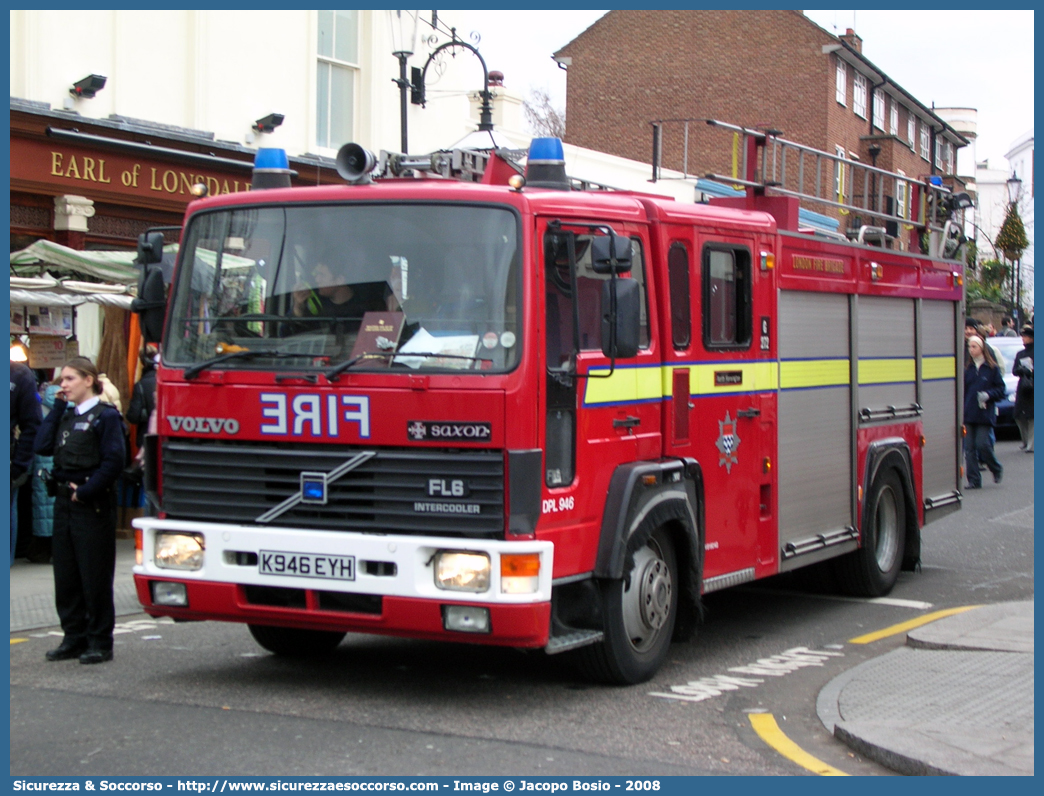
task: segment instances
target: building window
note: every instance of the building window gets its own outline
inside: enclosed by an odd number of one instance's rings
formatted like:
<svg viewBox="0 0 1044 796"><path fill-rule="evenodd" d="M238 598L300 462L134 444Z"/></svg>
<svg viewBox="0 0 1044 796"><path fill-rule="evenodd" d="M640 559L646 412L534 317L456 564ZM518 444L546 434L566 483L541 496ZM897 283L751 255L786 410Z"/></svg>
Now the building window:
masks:
<svg viewBox="0 0 1044 796"><path fill-rule="evenodd" d="M747 247L725 244L713 243L705 247L703 253L703 331L705 348L749 348L751 340L751 257Z"/></svg>
<svg viewBox="0 0 1044 796"><path fill-rule="evenodd" d="M916 118L911 110L907 118L907 142L911 149L913 149L916 135Z"/></svg>
<svg viewBox="0 0 1044 796"><path fill-rule="evenodd" d="M928 127L923 121L920 127L920 154L923 159L930 162L931 153L930 148L930 137Z"/></svg>
<svg viewBox="0 0 1044 796"><path fill-rule="evenodd" d="M837 62L836 79L836 100L841 106L846 106L847 88L847 70L845 62L838 58Z"/></svg>
<svg viewBox="0 0 1044 796"><path fill-rule="evenodd" d="M856 73L854 78L853 101L853 110L856 115L866 119L867 111L867 81L864 75Z"/></svg>
<svg viewBox="0 0 1044 796"><path fill-rule="evenodd" d="M893 98L890 105L889 124L889 134L894 136L898 134L899 117L898 108L898 104Z"/></svg>
<svg viewBox="0 0 1044 796"><path fill-rule="evenodd" d="M885 101L883 92L880 90L875 90L873 96L873 122L874 126L883 131L885 128Z"/></svg>
<svg viewBox="0 0 1044 796"><path fill-rule="evenodd" d="M355 81L358 68L358 12L354 10L318 11L318 37L316 143L318 147L334 149L353 139Z"/></svg>
<svg viewBox="0 0 1044 796"><path fill-rule="evenodd" d="M835 191L836 201L840 202L844 202L845 182L845 165L843 161L839 160L835 162ZM845 158L845 148L840 145L836 145L835 152L838 158Z"/></svg>
<svg viewBox="0 0 1044 796"><path fill-rule="evenodd" d="M908 219L908 198L909 184L904 180L897 180L896 185L896 214L899 218ZM897 170L898 174L905 176L905 172L901 170Z"/></svg>
<svg viewBox="0 0 1044 796"><path fill-rule="evenodd" d="M948 174L956 174L956 167L953 147L949 142L945 142L943 146L943 155L945 166L946 166L944 172Z"/></svg>

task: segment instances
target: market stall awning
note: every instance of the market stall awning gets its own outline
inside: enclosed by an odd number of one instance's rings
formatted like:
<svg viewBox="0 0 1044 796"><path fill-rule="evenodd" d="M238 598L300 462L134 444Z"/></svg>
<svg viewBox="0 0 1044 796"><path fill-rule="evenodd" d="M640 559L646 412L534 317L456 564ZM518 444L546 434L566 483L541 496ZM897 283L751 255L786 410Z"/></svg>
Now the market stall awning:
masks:
<svg viewBox="0 0 1044 796"><path fill-rule="evenodd" d="M28 247L10 255L12 273L21 276L38 275L41 264L51 271L66 272L91 276L105 282L132 285L138 284L140 269L135 263L136 251L86 251L76 250L51 241L39 240ZM172 254L177 251L177 243L164 246L164 252Z"/></svg>

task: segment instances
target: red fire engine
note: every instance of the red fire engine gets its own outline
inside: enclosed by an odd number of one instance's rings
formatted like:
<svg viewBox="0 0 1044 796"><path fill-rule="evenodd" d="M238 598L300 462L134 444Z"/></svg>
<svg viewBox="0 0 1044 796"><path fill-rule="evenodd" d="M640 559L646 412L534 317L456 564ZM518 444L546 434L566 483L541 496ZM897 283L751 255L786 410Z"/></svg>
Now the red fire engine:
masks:
<svg viewBox="0 0 1044 796"><path fill-rule="evenodd" d="M918 250L922 242L941 252L958 198L931 181L905 180L906 207L865 216L884 222L849 242L800 229L798 201L779 180L765 179L765 155L779 140L743 130L746 196L705 205L610 190L570 190L559 141L535 139L523 174L508 153L443 152L430 156L373 155L350 144L337 157L345 185L290 189L284 155L262 149L252 192L194 200L187 212L165 320L157 389L159 429L147 442L147 482L159 515L136 520L139 559L134 571L138 595L149 615L245 622L263 648L295 656L333 649L349 631L568 652L592 678L637 683L654 675L672 642L692 634L705 593L829 560L846 591L882 595L919 560L921 526L960 505L958 353L962 339L962 265ZM819 200L853 210L860 207L852 187ZM142 298L163 298L160 270L152 265ZM855 163L817 152L856 185ZM157 262L157 237L144 236L143 261ZM158 300L142 321L155 331ZM874 183L901 178L873 169Z"/></svg>

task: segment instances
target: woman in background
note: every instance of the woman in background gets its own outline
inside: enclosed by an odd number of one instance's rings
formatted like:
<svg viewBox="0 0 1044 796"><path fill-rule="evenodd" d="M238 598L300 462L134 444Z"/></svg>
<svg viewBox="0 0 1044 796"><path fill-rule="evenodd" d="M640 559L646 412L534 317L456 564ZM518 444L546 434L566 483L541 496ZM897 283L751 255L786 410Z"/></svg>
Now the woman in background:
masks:
<svg viewBox="0 0 1044 796"><path fill-rule="evenodd" d="M995 483L1000 483L1003 475L1003 468L994 454L992 431L996 421L995 403L1005 396L1005 387L1000 371L990 349L979 336L973 335L967 339L969 362L965 372L964 406L966 473L969 489L981 489L980 459L993 474Z"/></svg>

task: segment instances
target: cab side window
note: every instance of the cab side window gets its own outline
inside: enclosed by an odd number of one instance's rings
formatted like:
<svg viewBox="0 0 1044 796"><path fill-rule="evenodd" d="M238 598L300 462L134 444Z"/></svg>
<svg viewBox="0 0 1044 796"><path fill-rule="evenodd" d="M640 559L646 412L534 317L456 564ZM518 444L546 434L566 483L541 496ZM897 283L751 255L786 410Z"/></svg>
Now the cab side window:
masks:
<svg viewBox="0 0 1044 796"><path fill-rule="evenodd" d="M703 307L703 328L704 346L709 349L736 349L749 347L751 340L751 254L746 247L730 244L715 243L704 246L702 261Z"/></svg>
<svg viewBox="0 0 1044 796"><path fill-rule="evenodd" d="M577 236L577 278L580 351L600 351L602 347L602 283L610 279L610 275L595 273L591 260L590 236ZM630 239L632 270L626 276L635 279L639 284L641 304L639 343L641 349L649 348L649 328L643 251L640 239L634 237Z"/></svg>
<svg viewBox="0 0 1044 796"><path fill-rule="evenodd" d="M688 250L683 243L677 242L672 244L668 254L668 271L672 337L672 343L675 350L685 350L691 341L691 322L689 260Z"/></svg>

